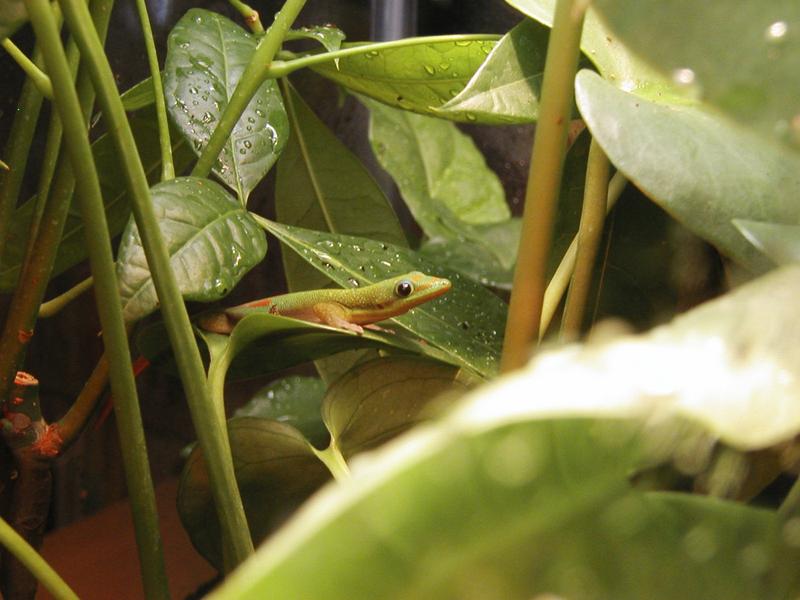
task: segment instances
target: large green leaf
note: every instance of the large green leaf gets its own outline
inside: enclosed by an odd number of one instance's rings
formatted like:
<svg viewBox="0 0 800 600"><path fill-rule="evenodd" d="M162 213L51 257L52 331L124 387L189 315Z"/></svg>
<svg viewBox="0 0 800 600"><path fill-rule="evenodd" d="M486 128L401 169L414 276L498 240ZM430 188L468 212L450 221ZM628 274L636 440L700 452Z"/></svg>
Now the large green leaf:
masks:
<svg viewBox="0 0 800 600"><path fill-rule="evenodd" d="M326 389L324 383L318 378L292 375L273 382L259 389L245 405L236 410L233 417L255 417L274 420L294 427L316 447L325 447L329 437L320 413L321 405Z"/></svg>
<svg viewBox="0 0 800 600"><path fill-rule="evenodd" d="M581 42L581 49L608 81L622 89L653 100L665 100L676 101L681 91L670 81L632 54L608 29L590 6L585 18ZM556 0L506 0L506 2L532 18L548 26L552 25Z"/></svg>
<svg viewBox="0 0 800 600"><path fill-rule="evenodd" d="M737 220L733 223L752 244L778 265L785 265L800 262L800 226L744 220Z"/></svg>
<svg viewBox="0 0 800 600"><path fill-rule="evenodd" d="M385 359L377 359L357 366L332 385L322 403L322 416L331 434L333 442L345 458L376 447L404 432L421 421L434 415L438 403L448 405L467 389L467 382L458 379L459 369L420 357L397 357Z"/></svg>
<svg viewBox="0 0 800 600"><path fill-rule="evenodd" d="M484 158L470 137L460 132L453 123L396 109L367 99L362 99L370 111L369 138L376 156L382 167L392 175L414 217L429 237L451 237L458 232L460 220L470 225L495 223L506 220L510 217L502 185L495 173L488 168Z"/></svg>
<svg viewBox="0 0 800 600"><path fill-rule="evenodd" d="M435 264L411 250L359 237L323 233L284 225L258 218L259 222L267 230L338 284L347 287L373 283L414 270L449 278L454 287L442 297L417 307L405 315L391 319L412 334L441 349L449 359L485 377L496 374L502 344L501 338L505 323L506 306L497 296L460 274Z"/></svg>
<svg viewBox="0 0 800 600"><path fill-rule="evenodd" d="M293 427L267 419L251 417L236 417L227 422L235 471L252 537L257 544L281 524L297 507L330 478L330 473L316 455L307 440ZM180 518L197 551L220 570L223 565L219 527L205 463L199 446L195 446L186 463L181 478L177 501Z"/></svg>
<svg viewBox="0 0 800 600"><path fill-rule="evenodd" d="M412 39L402 46L380 50L372 50L339 59L335 65L333 60L313 67L315 71L348 89L393 106L424 114L430 114L460 93L494 46L497 36L486 35L482 36L466 36L460 41L427 41L414 43ZM442 114L448 118L464 122L473 122L477 117L467 112L454 110Z"/></svg>
<svg viewBox="0 0 800 600"><path fill-rule="evenodd" d="M800 222L800 159L755 135L748 134L719 117L694 106L656 104L617 89L592 72L580 71L576 81L576 100L587 125L614 165L658 204L689 229L718 247L722 252L754 272L765 271L771 264L732 225L733 218L790 223Z"/></svg>
<svg viewBox="0 0 800 600"><path fill-rule="evenodd" d="M130 213L126 182L121 170L118 154L111 135L105 133L92 144L92 151L101 185L110 235L115 236L122 231L128 221ZM29 226L35 207L35 196L17 208L13 217L15 225L11 230L0 270L0 292L12 289L16 284L23 255L26 248ZM149 181L155 183L160 175L161 159L158 141L158 131L153 112L146 112L128 117L136 140L138 152ZM53 270L54 277L87 258L82 219L77 205L73 205L69 212ZM193 154L184 139L177 135L172 138L175 169L180 172L188 166L193 158Z"/></svg>
<svg viewBox="0 0 800 600"><path fill-rule="evenodd" d="M0 0L0 39L6 38L10 36L22 25L28 20L28 14L23 0Z"/></svg>
<svg viewBox="0 0 800 600"><path fill-rule="evenodd" d="M334 26L324 25L326 26L305 27L289 30L285 38L286 41L301 39L310 39L320 43L329 53L340 49L342 43L346 37L344 32Z"/></svg>
<svg viewBox="0 0 800 600"><path fill-rule="evenodd" d="M702 2L691 0L597 0L597 9L627 46L677 81L694 85L704 100L740 121L756 128L771 139L780 139L800 149L800 36L800 4L794 0L739 0L733 4L726 0L709 0Z"/></svg>
<svg viewBox="0 0 800 600"><path fill-rule="evenodd" d="M267 247L265 237L252 217L221 186L207 179L184 177L163 182L151 188L151 198L170 258L170 262L182 295L187 299L208 302L224 297L249 270L264 258ZM132 219L123 234L118 255L117 270L124 315L127 321L134 322L158 308L158 299L136 225Z"/></svg>
<svg viewBox="0 0 800 600"><path fill-rule="evenodd" d="M228 103L245 68L252 58L257 44L256 39L231 21L219 14L199 9L191 9L177 23L170 34L164 72L165 95L171 117L199 154L206 145ZM267 80L260 87L241 116L216 163L214 171L245 203L251 191L265 175L280 154L288 136L288 123L278 87L274 80Z"/></svg>
<svg viewBox="0 0 800 600"><path fill-rule="evenodd" d="M539 99L548 39L548 30L534 21L526 19L502 38L462 91L439 108L437 112L445 117L448 112L463 112L473 117L476 122L483 124L503 124L533 122L538 118Z"/></svg>

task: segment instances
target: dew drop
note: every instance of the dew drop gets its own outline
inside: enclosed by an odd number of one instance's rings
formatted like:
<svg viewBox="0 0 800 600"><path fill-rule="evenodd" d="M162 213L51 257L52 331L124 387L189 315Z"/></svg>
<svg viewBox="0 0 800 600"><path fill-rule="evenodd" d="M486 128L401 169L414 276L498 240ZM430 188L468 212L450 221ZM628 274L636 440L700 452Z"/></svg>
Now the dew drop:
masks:
<svg viewBox="0 0 800 600"><path fill-rule="evenodd" d="M470 323L467 321L460 321L458 325L460 328L466 331L467 330L470 328Z"/></svg>
<svg viewBox="0 0 800 600"><path fill-rule="evenodd" d="M359 281L354 278L350 277L352 278L348 278L348 283L353 287L359 287L360 284Z"/></svg>
<svg viewBox="0 0 800 600"><path fill-rule="evenodd" d="M243 143L244 147L248 149L252 148L252 142L251 144L250 140L245 140Z"/></svg>
<svg viewBox="0 0 800 600"><path fill-rule="evenodd" d="M456 46L461 47L466 47L470 45L471 43L470 41L462 40L460 41L456 41L455 44Z"/></svg>
<svg viewBox="0 0 800 600"><path fill-rule="evenodd" d="M467 120L475 122L477 119L476 115L472 113L466 113L466 116Z"/></svg>
<svg viewBox="0 0 800 600"><path fill-rule="evenodd" d="M788 25L786 21L776 21L770 25L766 30L765 35L766 40L771 43L776 43L784 40L788 31Z"/></svg>
<svg viewBox="0 0 800 600"><path fill-rule="evenodd" d="M685 86L692 85L695 81L696 77L695 73L692 69L686 68L681 68L674 70L672 76L673 80L676 84Z"/></svg>
<svg viewBox="0 0 800 600"><path fill-rule="evenodd" d="M430 65L424 65L424 70L430 75L434 75L436 72L436 68Z"/></svg>
<svg viewBox="0 0 800 600"><path fill-rule="evenodd" d="M377 50L373 50L366 53L366 58L371 59L376 57L380 54L379 53Z"/></svg>

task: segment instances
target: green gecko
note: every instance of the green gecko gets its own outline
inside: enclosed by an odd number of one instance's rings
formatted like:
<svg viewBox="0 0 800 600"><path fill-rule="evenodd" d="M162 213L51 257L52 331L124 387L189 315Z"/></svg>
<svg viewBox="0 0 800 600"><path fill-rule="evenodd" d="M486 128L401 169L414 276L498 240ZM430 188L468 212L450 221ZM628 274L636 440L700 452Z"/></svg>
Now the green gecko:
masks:
<svg viewBox="0 0 800 600"><path fill-rule="evenodd" d="M322 324L363 334L364 328L382 330L375 323L405 313L416 306L442 295L452 287L448 279L431 276L415 271L360 288L310 290L269 297L226 309L200 319L198 324L203 330L223 334L229 334L237 322L249 314L257 312L265 312Z"/></svg>

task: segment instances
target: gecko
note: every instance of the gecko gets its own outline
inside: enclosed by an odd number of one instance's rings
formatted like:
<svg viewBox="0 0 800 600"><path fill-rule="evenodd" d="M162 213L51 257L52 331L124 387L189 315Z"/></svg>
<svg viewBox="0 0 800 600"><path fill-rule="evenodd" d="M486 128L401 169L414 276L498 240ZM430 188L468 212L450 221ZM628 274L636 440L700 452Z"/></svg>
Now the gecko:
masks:
<svg viewBox="0 0 800 600"><path fill-rule="evenodd" d="M448 279L426 275L417 271L409 273L363 287L339 289L322 289L296 292L264 298L229 308L201 317L198 322L201 329L220 334L229 334L239 320L252 313L265 312L322 324L354 332L360 335L367 329L382 330L374 323L404 314L414 307L440 296L453 286Z"/></svg>

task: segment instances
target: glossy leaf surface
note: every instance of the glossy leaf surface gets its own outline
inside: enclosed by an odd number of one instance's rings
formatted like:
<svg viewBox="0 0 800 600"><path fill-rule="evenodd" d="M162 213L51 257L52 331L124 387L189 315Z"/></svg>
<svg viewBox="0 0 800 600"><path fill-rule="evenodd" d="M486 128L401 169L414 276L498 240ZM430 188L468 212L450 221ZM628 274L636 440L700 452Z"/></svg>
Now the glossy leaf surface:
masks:
<svg viewBox="0 0 800 600"><path fill-rule="evenodd" d="M712 243L723 253L754 272L764 272L771 264L739 232L732 223L734 218L789 223L800 222L800 160L795 154L783 152L775 145L734 126L724 119L693 106L656 104L617 89L593 73L581 70L576 81L576 100L587 125L614 165L658 204L690 230Z"/></svg>
<svg viewBox="0 0 800 600"><path fill-rule="evenodd" d="M288 41L300 39L310 39L320 43L327 51L332 52L340 49L342 43L346 37L344 32L333 26L316 26L314 27L305 27L289 30L285 40Z"/></svg>
<svg viewBox="0 0 800 600"><path fill-rule="evenodd" d="M689 0L662 2L658 0L597 0L596 8L627 46L678 83L694 86L703 101L721 110L742 123L752 126L769 138L780 140L800 149L800 28L800 5L794 0L741 0L733 5L725 0L711 0L699 3Z"/></svg>
<svg viewBox="0 0 800 600"><path fill-rule="evenodd" d="M186 299L208 302L224 297L249 270L264 258L267 247L265 237L255 221L222 187L210 180L186 177L171 180L158 184L151 189L151 198L180 291ZM154 311L159 306L153 283L135 223L131 220L123 235L118 254L117 269L124 314L127 321L133 322Z"/></svg>
<svg viewBox="0 0 800 600"><path fill-rule="evenodd" d="M778 265L785 265L800 262L800 226L742 220L734 220L734 224L745 237L758 249Z"/></svg>
<svg viewBox="0 0 800 600"><path fill-rule="evenodd" d="M258 390L248 402L234 413L234 417L254 417L273 420L294 427L310 442L316 447L321 448L327 445L328 433L323 423L320 410L326 387L320 378L293 375L272 382Z"/></svg>
<svg viewBox="0 0 800 600"><path fill-rule="evenodd" d="M400 47L380 50L373 50L339 59L338 66L332 61L314 66L315 71L353 92L359 93L392 106L424 114L433 114L435 109L443 105L460 93L495 45L496 36L474 36L473 38L456 41L409 43ZM452 111L445 114L448 118L464 122L474 122L467 112Z"/></svg>
<svg viewBox="0 0 800 600"><path fill-rule="evenodd" d="M441 106L438 112L443 116L450 112L468 114L468 119L483 124L501 124L533 122L537 120L541 85L548 39L548 29L531 20L524 20L501 39L465 87L459 94Z"/></svg>
<svg viewBox="0 0 800 600"><path fill-rule="evenodd" d="M129 219L130 209L125 180L119 162L119 155L110 136L105 133L92 144L92 150L100 182L110 235L115 237L122 231ZM35 209L35 197L28 200L14 211L14 222L0 268L0 292L12 289L16 284L20 266L27 243L30 220ZM154 182L159 179L161 163L156 122L152 113L146 111L139 115L131 115L129 119L137 144L137 148L149 181ZM53 270L54 277L87 258L82 218L76 203L70 208ZM186 168L194 157L185 140L176 135L172 138L174 163L177 173Z"/></svg>
<svg viewBox="0 0 800 600"><path fill-rule="evenodd" d="M454 287L442 297L419 306L405 315L391 319L410 333L441 349L451 362L456 362L485 377L493 375L497 370L507 306L495 295L463 276L433 263L410 250L358 237L322 233L258 219L262 226L310 263L340 285L349 287L373 283L414 270L451 279Z"/></svg>
<svg viewBox="0 0 800 600"><path fill-rule="evenodd" d="M272 420L250 417L237 417L227 421L235 472L252 537L257 544L281 524L295 509L330 478L330 473L317 457L302 434L292 427ZM208 478L208 473L199 446L195 446L186 463L181 478L177 501L180 518L195 548L213 565L219 569L223 566L219 528Z"/></svg>
<svg viewBox="0 0 800 600"><path fill-rule="evenodd" d="M250 62L257 43L255 38L231 21L219 14L199 9L191 9L183 16L170 33L164 72L165 93L169 112L173 120L198 154L202 151L219 121L246 66ZM288 122L277 85L274 80L267 80L260 87L240 118L215 165L214 171L245 203L252 190L275 162L285 144L288 133Z"/></svg>
<svg viewBox="0 0 800 600"><path fill-rule="evenodd" d="M458 368L418 357L395 357L374 360L358 365L333 384L326 395L322 404L322 415L335 443L345 458L376 447L407 430L417 423L433 416L467 390L467 384L458 379Z"/></svg>

